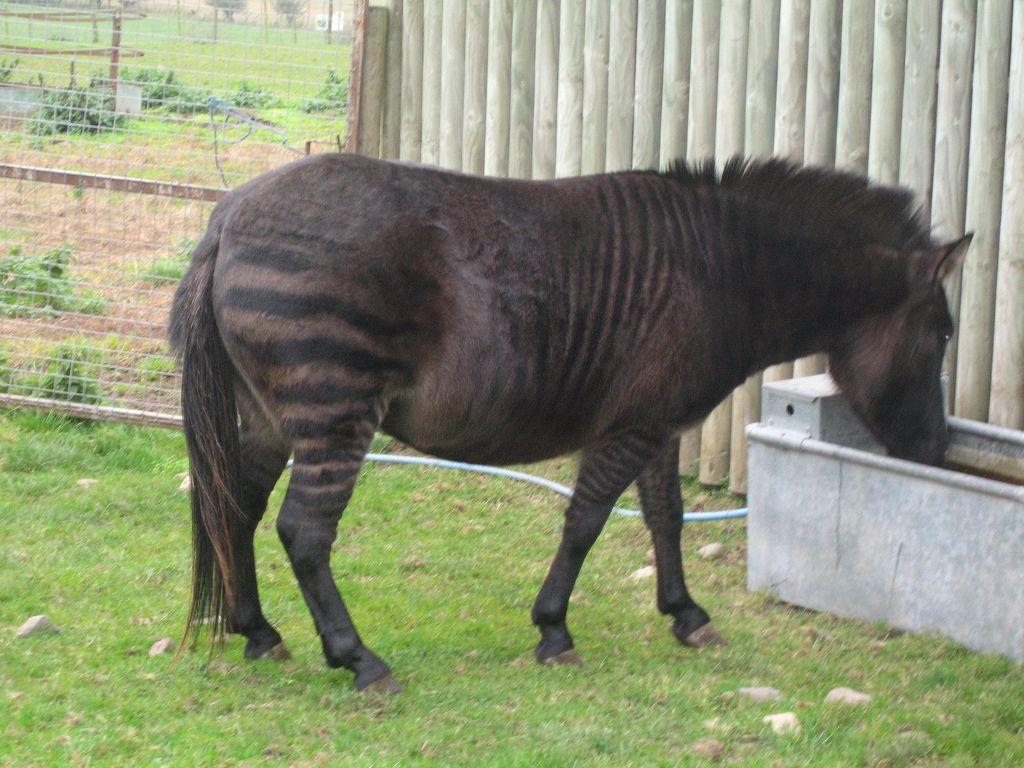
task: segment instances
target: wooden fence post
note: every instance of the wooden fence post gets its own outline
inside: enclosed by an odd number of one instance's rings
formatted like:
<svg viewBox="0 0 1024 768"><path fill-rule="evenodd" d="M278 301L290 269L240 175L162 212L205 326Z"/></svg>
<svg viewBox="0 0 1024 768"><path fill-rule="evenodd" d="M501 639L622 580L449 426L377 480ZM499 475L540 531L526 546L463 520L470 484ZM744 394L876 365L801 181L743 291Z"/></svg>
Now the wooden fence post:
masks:
<svg viewBox="0 0 1024 768"><path fill-rule="evenodd" d="M532 179L548 179L554 177L556 165L556 144L558 89L559 19L559 0L537 0L537 11L535 85L535 100L533 126Z"/></svg>
<svg viewBox="0 0 1024 768"><path fill-rule="evenodd" d="M744 153L751 157L769 157L773 152L779 42L779 0L762 0L751 5L746 81L746 100L744 120ZM732 403L729 476L731 490L737 493L747 493L747 447L745 431L747 425L758 420L760 413L762 375L757 372L733 392Z"/></svg>
<svg viewBox="0 0 1024 768"><path fill-rule="evenodd" d="M729 158L743 152L747 41L749 26L749 0L723 0L721 7L716 110L715 155L720 166ZM703 483L717 485L722 483L729 470L730 454L732 399L731 394L710 413L702 428L700 479Z"/></svg>
<svg viewBox="0 0 1024 768"><path fill-rule="evenodd" d="M931 204L932 222L937 237L951 239L964 234L965 225L973 59L977 0L944 0L938 76L933 194ZM954 333L948 346L943 368L949 379L949 397L955 410L956 351L958 342L961 274L958 269L946 282L947 303L954 321Z"/></svg>
<svg viewBox="0 0 1024 768"><path fill-rule="evenodd" d="M582 153L584 79L584 45L586 6L586 0L562 0L559 39L558 66L558 90L555 175L559 177L577 176L581 173Z"/></svg>
<svg viewBox="0 0 1024 768"><path fill-rule="evenodd" d="M804 148L804 160L808 165L834 166L837 132L841 23L840 0L818 0L812 3L810 18ZM817 354L795 361L793 370L796 377L818 374L826 369L825 355Z"/></svg>
<svg viewBox="0 0 1024 768"><path fill-rule="evenodd" d="M637 0L611 0L611 18L609 52L608 97L608 110L605 171L615 171L631 168L632 159L632 139L634 110L637 16Z"/></svg>
<svg viewBox="0 0 1024 768"><path fill-rule="evenodd" d="M466 21L466 0L443 0L443 13L441 79L441 115L439 161L441 166L461 171L465 85Z"/></svg>
<svg viewBox="0 0 1024 768"><path fill-rule="evenodd" d="M955 404L957 416L984 421L988 419L992 364L992 350L1002 188L1003 163L1005 148L1012 5L1010 0L993 0L979 6L975 55L966 218L967 229L974 232L974 239L963 268Z"/></svg>
<svg viewBox="0 0 1024 768"><path fill-rule="evenodd" d="M422 100L421 158L423 163L435 165L439 163L440 153L441 73L443 15L443 0L424 0L424 42Z"/></svg>
<svg viewBox="0 0 1024 768"><path fill-rule="evenodd" d="M1018 0L1014 5L1007 127L998 267L991 398L989 417L992 422L1009 428L1024 429L1024 2Z"/></svg>
<svg viewBox="0 0 1024 768"><path fill-rule="evenodd" d="M854 0L843 4L843 13L835 165L865 174L867 169L870 129L874 8L874 0Z"/></svg>
<svg viewBox="0 0 1024 768"><path fill-rule="evenodd" d="M894 184L898 181L899 165L900 130L903 100L904 56L906 33L907 0L878 0L875 11L870 136L868 166L869 175L875 180L884 184Z"/></svg>
<svg viewBox="0 0 1024 768"><path fill-rule="evenodd" d="M485 164L485 116L487 104L488 10L488 0L467 0L466 26L464 116L462 159L461 166L465 172L478 174L483 173Z"/></svg>
<svg viewBox="0 0 1024 768"><path fill-rule="evenodd" d="M400 154L401 131L402 93L403 0L385 0L382 4L388 11L388 23L386 48L386 81L382 122L381 157L388 159L398 159Z"/></svg>
<svg viewBox="0 0 1024 768"><path fill-rule="evenodd" d="M637 27L633 127L631 164L633 168L658 169L659 147L661 126L662 86L664 61L665 17L665 0L638 0Z"/></svg>
<svg viewBox="0 0 1024 768"><path fill-rule="evenodd" d="M423 95L423 42L424 4L423 0L405 0L402 26L401 123L400 148L399 156L402 160L419 162L421 158L421 142Z"/></svg>
<svg viewBox="0 0 1024 768"><path fill-rule="evenodd" d="M514 2L512 35L511 76L510 139L508 174L513 177L529 179L532 169L532 141L534 98L535 56L537 9L536 2Z"/></svg>
<svg viewBox="0 0 1024 768"><path fill-rule="evenodd" d="M941 0L919 0L909 6L907 21L907 36L899 168L899 183L916 191L921 201L923 217L929 218L934 157L937 77Z"/></svg>
<svg viewBox="0 0 1024 768"><path fill-rule="evenodd" d="M587 0L584 51L583 122L581 156L581 172L585 174L600 173L605 169L608 104L610 9L608 0Z"/></svg>
<svg viewBox="0 0 1024 768"><path fill-rule="evenodd" d="M782 0L780 11L779 34L779 56L775 118L774 149L776 154L798 162L803 161L807 78L807 64L809 45L810 0ZM793 373L793 363L783 363L766 369L763 374L763 381L770 382L791 378Z"/></svg>
<svg viewBox="0 0 1024 768"><path fill-rule="evenodd" d="M511 64L513 9L513 0L490 0L490 11L488 33L487 94L485 148L485 174L504 177L508 172L511 87Z"/></svg>
<svg viewBox="0 0 1024 768"><path fill-rule="evenodd" d="M379 157L381 150L381 138L382 120L386 82L386 54L388 15L387 8L369 5L366 9L363 56L361 67L359 101L359 116L357 128L357 152L370 157Z"/></svg>

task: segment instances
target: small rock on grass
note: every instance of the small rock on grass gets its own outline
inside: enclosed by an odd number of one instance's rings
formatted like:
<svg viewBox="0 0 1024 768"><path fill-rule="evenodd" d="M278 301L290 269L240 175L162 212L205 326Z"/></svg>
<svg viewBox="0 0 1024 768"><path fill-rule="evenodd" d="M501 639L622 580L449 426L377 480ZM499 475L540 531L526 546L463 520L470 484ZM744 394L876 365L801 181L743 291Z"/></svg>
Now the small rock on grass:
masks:
<svg viewBox="0 0 1024 768"><path fill-rule="evenodd" d="M39 615L29 618L16 632L14 637L23 638L41 634L56 634L60 631L46 615Z"/></svg>
<svg viewBox="0 0 1024 768"><path fill-rule="evenodd" d="M716 739L706 738L699 740L692 745L691 752L695 755L706 758L712 761L716 762L721 759L725 749L724 744Z"/></svg>
<svg viewBox="0 0 1024 768"><path fill-rule="evenodd" d="M149 650L148 655L151 657L174 652L176 648L175 641L167 636L156 641Z"/></svg>
<svg viewBox="0 0 1024 768"><path fill-rule="evenodd" d="M190 474L185 474L179 486L178 490L181 492L190 492L192 489L192 483Z"/></svg>
<svg viewBox="0 0 1024 768"><path fill-rule="evenodd" d="M713 542L699 548L698 553L702 559L713 560L721 558L725 553L725 547L721 543Z"/></svg>
<svg viewBox="0 0 1024 768"><path fill-rule="evenodd" d="M797 715L792 712L785 712L769 715L764 717L763 722L769 724L775 734L782 735L799 734L801 727Z"/></svg>
<svg viewBox="0 0 1024 768"><path fill-rule="evenodd" d="M93 487L98 483L98 479L88 478L82 478L77 480L76 485L81 488L86 489Z"/></svg>
<svg viewBox="0 0 1024 768"><path fill-rule="evenodd" d="M635 581L641 581L652 577L655 575L656 571L655 567L647 565L638 569L631 574L631 578Z"/></svg>
<svg viewBox="0 0 1024 768"><path fill-rule="evenodd" d="M781 697L781 692L773 687L747 687L738 689L738 694L741 698L745 698L756 703L779 700Z"/></svg>
<svg viewBox="0 0 1024 768"><path fill-rule="evenodd" d="M855 706L864 705L870 702L872 699L871 695L846 687L837 687L828 692L825 698L825 703L840 703Z"/></svg>

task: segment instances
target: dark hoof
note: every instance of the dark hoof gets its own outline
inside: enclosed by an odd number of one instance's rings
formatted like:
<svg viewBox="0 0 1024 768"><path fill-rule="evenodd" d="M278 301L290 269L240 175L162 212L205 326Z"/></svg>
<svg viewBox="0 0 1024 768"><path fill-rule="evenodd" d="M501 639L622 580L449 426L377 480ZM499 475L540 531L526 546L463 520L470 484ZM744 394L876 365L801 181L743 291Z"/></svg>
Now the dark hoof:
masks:
<svg viewBox="0 0 1024 768"><path fill-rule="evenodd" d="M582 662L575 649L571 648L555 655L540 659L540 663L547 666L561 665L574 666L581 666Z"/></svg>
<svg viewBox="0 0 1024 768"><path fill-rule="evenodd" d="M387 674L380 678L360 689L363 692L368 693L388 695L400 693L403 687L395 680L391 674Z"/></svg>
<svg viewBox="0 0 1024 768"><path fill-rule="evenodd" d="M283 643L278 643L266 651L261 654L258 658L263 659L268 659L276 661L288 661L292 656Z"/></svg>
<svg viewBox="0 0 1024 768"><path fill-rule="evenodd" d="M695 648L725 646L727 643L723 637L717 632L711 623L707 623L683 638L681 642L685 645Z"/></svg>
<svg viewBox="0 0 1024 768"><path fill-rule="evenodd" d="M291 657L283 644L280 636L275 632L271 635L255 636L249 639L244 650L245 659L254 660L266 658L277 660L285 660Z"/></svg>

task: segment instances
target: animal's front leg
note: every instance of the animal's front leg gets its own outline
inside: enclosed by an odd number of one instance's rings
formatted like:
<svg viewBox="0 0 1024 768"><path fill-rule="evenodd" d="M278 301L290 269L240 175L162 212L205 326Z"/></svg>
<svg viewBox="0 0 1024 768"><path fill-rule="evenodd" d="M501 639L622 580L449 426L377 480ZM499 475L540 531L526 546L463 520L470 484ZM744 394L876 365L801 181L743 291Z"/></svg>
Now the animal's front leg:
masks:
<svg viewBox="0 0 1024 768"><path fill-rule="evenodd" d="M569 599L585 558L602 530L616 500L660 447L661 440L646 432L633 431L618 434L586 452L583 456L573 497L566 512L562 540L533 608L532 619L541 632L541 639L536 648L536 658L542 663L580 664L573 641L566 624L566 618Z"/></svg>
<svg viewBox="0 0 1024 768"><path fill-rule="evenodd" d="M637 479L645 523L650 531L654 547L657 572L657 606L662 613L673 617L673 632L680 643L694 647L721 645L725 642L714 628L708 615L689 595L684 578L681 553L681 538L683 509L678 468L678 441L672 440L648 465Z"/></svg>

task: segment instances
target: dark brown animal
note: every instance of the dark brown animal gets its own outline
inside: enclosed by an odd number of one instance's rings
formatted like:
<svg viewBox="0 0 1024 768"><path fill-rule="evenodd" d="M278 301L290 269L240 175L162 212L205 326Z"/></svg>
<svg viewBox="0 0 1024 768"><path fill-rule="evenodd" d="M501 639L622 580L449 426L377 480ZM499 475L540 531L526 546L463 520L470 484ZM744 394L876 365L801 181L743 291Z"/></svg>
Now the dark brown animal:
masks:
<svg viewBox="0 0 1024 768"><path fill-rule="evenodd" d="M582 458L559 549L533 609L539 661L578 661L566 623L568 599L585 558L622 490L636 480L657 560L657 607L671 617L678 641L696 646L721 642L706 613L686 591L680 554L681 508L676 439L750 375L770 365L818 352L827 353L833 375L864 420L894 455L933 463L942 460L947 441L940 390L939 367L952 326L940 280L961 262L968 240L938 247L913 212L910 192L873 186L860 176L775 162L730 161L719 178L711 164L543 182L500 180L338 154L307 158L254 180L229 194L216 208L175 298L171 334L183 364L182 400L193 482L194 566L190 628L209 616L248 638L247 657L282 653L281 639L260 611L252 535L290 454L295 463L277 526L331 666L353 670L357 687L396 688L387 666L361 642L328 568L331 545L373 435L379 429L424 452L449 458L501 464L531 462L578 450Z"/></svg>

